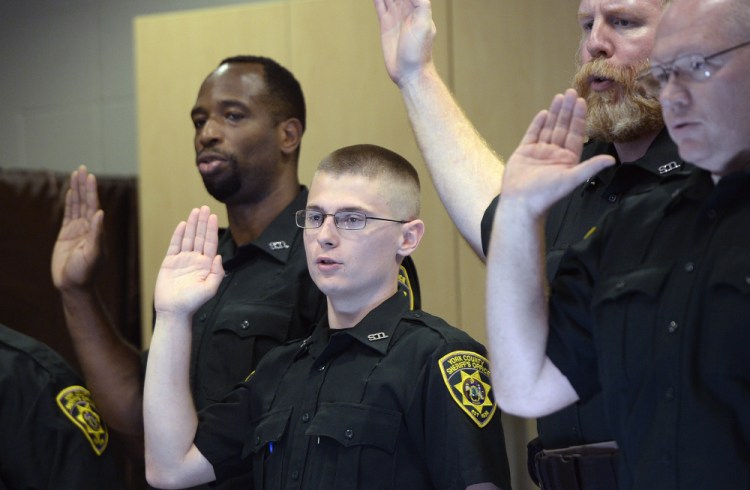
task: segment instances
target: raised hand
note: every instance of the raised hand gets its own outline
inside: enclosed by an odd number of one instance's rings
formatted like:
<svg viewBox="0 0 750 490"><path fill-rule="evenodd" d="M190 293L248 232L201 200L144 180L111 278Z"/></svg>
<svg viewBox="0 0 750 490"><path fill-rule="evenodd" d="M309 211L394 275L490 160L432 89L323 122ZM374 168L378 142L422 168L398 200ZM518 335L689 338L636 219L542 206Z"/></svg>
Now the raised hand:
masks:
<svg viewBox="0 0 750 490"><path fill-rule="evenodd" d="M104 214L99 205L96 180L94 175L88 173L84 165L71 174L70 185L65 198L65 208L63 222L54 247L51 264L51 270L54 284L59 289L82 288L92 286L95 269L102 254L102 226Z"/></svg>
<svg viewBox="0 0 750 490"><path fill-rule="evenodd" d="M541 215L554 203L569 193L578 185L604 168L614 163L614 159L607 155L599 155L579 164L584 139L586 104L572 88L555 96L548 110L541 111L533 120L526 132L520 144L508 160L503 179L502 199L522 199L529 210L535 215Z"/></svg>
<svg viewBox="0 0 750 490"><path fill-rule="evenodd" d="M432 46L436 30L432 17L430 0L373 0L379 18L381 35L381 42L386 68L391 79L400 86L408 79L413 76L424 66L432 63Z"/></svg>
<svg viewBox="0 0 750 490"><path fill-rule="evenodd" d="M157 278L154 303L157 314L173 314L181 316L190 315L215 294L224 275L221 256L217 255L218 239L218 221L216 215L211 213L207 205L201 208L192 210L187 221L179 223L172 237L166 256L163 261Z"/></svg>

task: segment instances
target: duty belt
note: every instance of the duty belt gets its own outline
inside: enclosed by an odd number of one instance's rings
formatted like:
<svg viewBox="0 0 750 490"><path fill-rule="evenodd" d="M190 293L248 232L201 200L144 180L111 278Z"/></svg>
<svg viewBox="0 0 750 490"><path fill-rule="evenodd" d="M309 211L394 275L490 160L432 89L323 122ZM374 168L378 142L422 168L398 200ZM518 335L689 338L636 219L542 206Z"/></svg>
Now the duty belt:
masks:
<svg viewBox="0 0 750 490"><path fill-rule="evenodd" d="M615 441L551 450L543 450L536 439L529 444L529 469L535 482L544 490L617 490L618 449Z"/></svg>

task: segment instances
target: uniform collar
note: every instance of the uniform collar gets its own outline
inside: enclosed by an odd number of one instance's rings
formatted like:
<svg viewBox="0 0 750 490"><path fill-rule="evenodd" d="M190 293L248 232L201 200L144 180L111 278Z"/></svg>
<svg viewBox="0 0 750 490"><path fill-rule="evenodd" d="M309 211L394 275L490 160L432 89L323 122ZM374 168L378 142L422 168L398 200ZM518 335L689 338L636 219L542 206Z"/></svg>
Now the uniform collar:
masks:
<svg viewBox="0 0 750 490"><path fill-rule="evenodd" d="M705 206L720 211L729 207L738 199L747 198L750 192L750 172L744 170L736 172L721 178L716 185L709 172L699 168L695 168L690 176L686 181L684 186L680 187L673 192L670 207L674 206L685 200L702 201Z"/></svg>
<svg viewBox="0 0 750 490"><path fill-rule="evenodd" d="M651 144L644 156L632 163L632 164L644 169L660 177L665 178L677 175L687 175L692 171L692 166L685 163L679 156L677 147L669 135L667 129L663 128Z"/></svg>
<svg viewBox="0 0 750 490"><path fill-rule="evenodd" d="M294 213L298 210L306 207L308 192L306 187L301 186L301 191L294 199L269 225L256 240L242 246L237 247L232 237L230 229L222 229L218 247L219 252L223 256L224 265L231 269L231 263L235 257L241 257L247 254L252 254L258 250L271 256L285 264L288 260L292 245L296 239L297 240L301 230L295 224Z"/></svg>
<svg viewBox="0 0 750 490"><path fill-rule="evenodd" d="M329 328L327 315L320 321L310 337L301 344L300 349L309 351L312 358L329 357L325 351L332 345L342 343L346 346L353 342L358 342L384 355L388 350L396 330L401 320L409 311L409 298L402 290L398 292L372 310L355 326L349 329L333 330Z"/></svg>
<svg viewBox="0 0 750 490"><path fill-rule="evenodd" d="M667 129L663 128L652 142L644 155L639 159L625 165L638 167L660 177L670 177L677 174L686 175L690 173L692 166L684 162L679 156L677 147L669 135ZM583 160L601 154L611 155L616 159L616 166L622 164L613 143L608 143L597 140L591 140L585 144Z"/></svg>
<svg viewBox="0 0 750 490"><path fill-rule="evenodd" d="M582 156L582 161L600 154L607 154L613 156L617 164L607 168L587 180L582 187L581 195L598 188L607 190L602 193L602 197L606 198L613 193L618 194L629 191L633 186L645 181L649 181L648 174L659 180L668 180L674 177L687 177L694 167L684 162L679 156L677 147L670 137L666 129L662 129L651 144L643 157L633 162L621 164L613 143L609 143L593 140L587 143Z"/></svg>

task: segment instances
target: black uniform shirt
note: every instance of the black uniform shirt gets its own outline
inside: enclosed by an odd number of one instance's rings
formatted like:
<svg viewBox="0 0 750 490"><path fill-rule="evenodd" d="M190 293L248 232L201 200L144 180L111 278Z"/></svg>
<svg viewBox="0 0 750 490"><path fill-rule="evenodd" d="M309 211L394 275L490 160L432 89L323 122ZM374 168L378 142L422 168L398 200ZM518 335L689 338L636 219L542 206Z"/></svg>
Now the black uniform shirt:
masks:
<svg viewBox="0 0 750 490"><path fill-rule="evenodd" d="M743 173L725 177L715 187L707 171L696 170L683 185L658 187L650 193L630 199L607 217L590 239L573 247L562 263L551 291L549 355L584 399L602 388L611 428L621 449L621 488L677 489L684 488L750 488L750 255L750 175Z"/></svg>
<svg viewBox="0 0 750 490"><path fill-rule="evenodd" d="M500 415L492 397L489 366L484 348L465 333L422 311L409 311L409 300L401 291L369 313L354 329L330 330L324 319L309 338L275 350L265 357L249 380L238 387L223 403L212 406L200 413L200 426L194 443L213 465L219 478L252 469L256 490L287 488L322 489L463 489L472 483L491 482L504 489L511 488Z"/></svg>
<svg viewBox="0 0 750 490"><path fill-rule="evenodd" d="M15 489L73 489L94 490L123 488L121 476L117 470L113 453L108 448L109 434L80 378L59 355L40 342L0 325L0 488Z"/></svg>
<svg viewBox="0 0 750 490"><path fill-rule="evenodd" d="M649 191L667 180L684 180L692 167L684 164L678 155L676 147L665 128L659 134L641 159L625 165L617 164L600 172L551 208L548 214L545 227L547 276L550 280L554 277L563 254L572 245L579 242L606 212L619 206L624 197ZM601 397L594 397L586 403L578 403L538 420L539 437L544 448L551 449L611 440L613 436L607 427ZM599 154L617 155L613 144L591 141L585 145L582 155L582 161ZM483 249L487 253L497 201L497 197L486 211L482 223Z"/></svg>
<svg viewBox="0 0 750 490"><path fill-rule="evenodd" d="M243 380L252 372L263 355L271 349L288 341L309 335L308 327L318 320L325 310L325 298L312 281L308 272L301 230L295 225L294 212L306 206L308 190L303 190L295 199L264 231L255 241L237 248L229 230L224 230L220 239L218 251L221 255L226 274L216 294L194 314L191 365L191 381L196 408L200 409L223 398L235 385Z"/></svg>

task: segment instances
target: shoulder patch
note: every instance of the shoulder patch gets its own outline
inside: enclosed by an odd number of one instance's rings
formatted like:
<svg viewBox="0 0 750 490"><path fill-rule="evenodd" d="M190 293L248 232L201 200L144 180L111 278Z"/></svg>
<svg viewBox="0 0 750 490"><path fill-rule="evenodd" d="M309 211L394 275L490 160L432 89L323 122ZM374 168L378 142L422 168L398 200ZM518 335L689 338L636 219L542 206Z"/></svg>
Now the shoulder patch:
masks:
<svg viewBox="0 0 750 490"><path fill-rule="evenodd" d="M398 281L399 289L404 296L408 298L409 302L409 309L414 311L415 307L415 300L409 276L407 269L401 264L399 270Z"/></svg>
<svg viewBox="0 0 750 490"><path fill-rule="evenodd" d="M108 433L107 428L97 410L88 390L81 386L73 385L67 387L60 391L56 397L57 404L61 410L75 426L79 428L90 443L94 452L98 455L102 455L108 444Z"/></svg>
<svg viewBox="0 0 750 490"><path fill-rule="evenodd" d="M497 408L495 403L491 385L489 361L484 357L472 351L453 351L440 359L438 363L445 385L454 401L471 419L478 427L483 428L492 420Z"/></svg>

